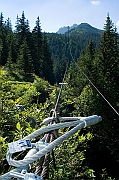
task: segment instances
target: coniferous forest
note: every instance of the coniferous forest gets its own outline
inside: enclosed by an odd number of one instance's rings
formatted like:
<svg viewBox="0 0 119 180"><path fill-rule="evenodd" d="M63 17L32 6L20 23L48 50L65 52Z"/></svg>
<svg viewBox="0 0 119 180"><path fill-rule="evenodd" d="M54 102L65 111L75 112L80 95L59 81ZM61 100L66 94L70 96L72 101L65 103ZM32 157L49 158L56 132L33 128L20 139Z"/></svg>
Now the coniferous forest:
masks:
<svg viewBox="0 0 119 180"><path fill-rule="evenodd" d="M13 167L9 165L6 159L6 154L8 150L8 143L21 139L27 135L37 130L44 118L48 117L51 110L55 106L60 88L59 82L62 81L67 65L68 68L65 79L66 85L64 85L59 101L57 112L58 117L68 116L72 117L85 117L97 114L102 117L102 121L96 125L80 130L62 143L54 150L55 166L53 164L53 158L51 155L51 161L46 179L59 180L61 179L66 180L72 179L77 180L119 180L119 90L119 35L108 13L104 25L104 30L102 31L92 27L85 23L80 27L68 31L64 34L50 33L44 33L42 30L39 16L36 20L36 24L32 31L30 28L29 20L26 20L24 12L22 12L22 16L16 18L16 23L15 30L12 29L12 25L10 19L4 20L4 13L0 14L0 175L9 172ZM24 152L15 155L14 159L23 159ZM35 162L31 170L34 174L35 173L38 162ZM70 129L66 128L60 130L59 134L63 134Z"/></svg>

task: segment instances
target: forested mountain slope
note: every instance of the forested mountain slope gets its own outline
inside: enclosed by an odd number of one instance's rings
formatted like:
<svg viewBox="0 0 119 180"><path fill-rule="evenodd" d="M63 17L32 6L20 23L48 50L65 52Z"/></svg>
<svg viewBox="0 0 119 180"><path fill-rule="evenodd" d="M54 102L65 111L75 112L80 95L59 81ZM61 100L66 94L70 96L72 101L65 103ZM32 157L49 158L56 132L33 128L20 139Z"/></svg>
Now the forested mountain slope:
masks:
<svg viewBox="0 0 119 180"><path fill-rule="evenodd" d="M83 23L78 26L74 26L74 27L64 34L52 33L42 33L40 23L39 17L37 18L35 27L30 31L29 21L25 19L24 11L21 18L17 17L15 29L16 30L12 31L12 26L9 18L5 22L2 12L0 18L0 65L9 67L11 74L13 69L16 69L17 73L21 74L22 77L28 79L31 73L34 73L40 77L44 78L53 84L53 83L60 82L63 76L64 71L66 68L67 61L69 65L72 60L72 55L76 62L79 57L82 50L85 50L91 39L94 44L95 48L97 49L102 35L102 31L95 28L86 23Z"/></svg>
<svg viewBox="0 0 119 180"><path fill-rule="evenodd" d="M64 34L68 32L68 31L73 32L75 32L75 30L79 33L83 31L87 31L90 32L88 31L96 32L97 34L97 32L101 33L103 30L98 29L94 27L93 27L87 23L82 23L78 25L76 24L71 25L73 26L66 26L59 28L60 29L56 32L59 34Z"/></svg>
<svg viewBox="0 0 119 180"><path fill-rule="evenodd" d="M72 97L74 104L75 109L74 112L75 115L79 114L83 116L87 116L91 114L98 114L102 116L103 121L99 125L95 126L90 129L94 136L94 139L87 144L87 149L85 153L86 157L84 164L94 169L96 177L95 179L114 179L119 180L119 174L118 170L119 166L119 35L116 30L108 14L104 28L97 53L91 40L84 53L82 52L77 62L78 63L73 63L70 67L70 73L68 81L67 81L70 87L68 92L68 96ZM100 173L105 171L107 171L107 175L101 178ZM86 134L85 130L81 133ZM111 103L110 107L107 101ZM104 97L102 99L101 93ZM99 92L95 89L98 88ZM109 178L110 175L113 178ZM94 86L90 83L91 81Z"/></svg>
<svg viewBox="0 0 119 180"><path fill-rule="evenodd" d="M66 67L66 63L69 62L69 64L72 60L72 54L76 62L79 57L82 50L85 50L91 39L93 43L95 48L97 49L99 45L100 39L101 41L101 36L103 31L95 28L86 23L83 23L81 24L75 28L73 28L65 33L66 34L48 33L46 34L51 54L51 58L53 61L53 67L55 78L55 79L57 82L61 81L62 77L61 75L64 71Z"/></svg>

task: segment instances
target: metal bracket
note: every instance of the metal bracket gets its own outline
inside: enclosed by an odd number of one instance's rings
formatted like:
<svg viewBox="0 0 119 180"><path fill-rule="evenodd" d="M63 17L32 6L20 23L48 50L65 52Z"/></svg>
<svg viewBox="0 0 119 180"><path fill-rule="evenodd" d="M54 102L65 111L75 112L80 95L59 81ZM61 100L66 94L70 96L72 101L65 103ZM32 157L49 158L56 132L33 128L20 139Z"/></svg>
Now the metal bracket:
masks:
<svg viewBox="0 0 119 180"><path fill-rule="evenodd" d="M41 177L35 174L31 173L26 173L24 174L16 172L11 172L10 175L14 177L26 180L43 180Z"/></svg>

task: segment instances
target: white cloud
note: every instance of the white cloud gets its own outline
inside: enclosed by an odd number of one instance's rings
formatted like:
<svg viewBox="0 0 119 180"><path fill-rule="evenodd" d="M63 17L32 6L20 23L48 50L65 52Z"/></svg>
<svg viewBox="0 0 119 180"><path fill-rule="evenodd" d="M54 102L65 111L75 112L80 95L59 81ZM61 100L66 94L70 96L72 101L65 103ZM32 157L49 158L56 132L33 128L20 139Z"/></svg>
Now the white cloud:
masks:
<svg viewBox="0 0 119 180"><path fill-rule="evenodd" d="M96 0L92 1L89 1L94 5L99 5L100 3L100 1L94 1Z"/></svg>
<svg viewBox="0 0 119 180"><path fill-rule="evenodd" d="M116 27L119 28L119 21L116 22Z"/></svg>
<svg viewBox="0 0 119 180"><path fill-rule="evenodd" d="M117 32L119 33L119 19L116 23Z"/></svg>

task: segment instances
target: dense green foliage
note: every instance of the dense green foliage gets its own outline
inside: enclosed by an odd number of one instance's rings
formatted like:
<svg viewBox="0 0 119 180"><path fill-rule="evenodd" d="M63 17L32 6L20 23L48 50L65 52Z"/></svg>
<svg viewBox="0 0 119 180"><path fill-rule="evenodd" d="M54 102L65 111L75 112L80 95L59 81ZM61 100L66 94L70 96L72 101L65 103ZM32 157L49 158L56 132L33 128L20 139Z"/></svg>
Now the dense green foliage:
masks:
<svg viewBox="0 0 119 180"><path fill-rule="evenodd" d="M7 22L4 22L3 14L1 12L0 25L0 66L6 66L8 67L11 74L15 74L19 78L22 80L28 81L32 81L32 73L34 73L38 76L43 78L47 80L51 83L55 83L53 81L53 63L51 59L47 43L45 36L45 33L42 33L41 30L39 17L37 18L36 25L32 31L31 33L30 28L28 20L26 20L24 12L23 11L21 19L17 16L16 26L14 31L12 31L11 24L10 20L8 18Z"/></svg>
<svg viewBox="0 0 119 180"><path fill-rule="evenodd" d="M78 59L80 55L82 49L86 50L86 48L91 38L97 50L101 37L102 31L95 28L85 23L83 23L76 28L72 29L68 32L64 34L50 33L42 33L40 23L39 16L36 21L36 25L31 32L29 22L30 21L26 20L24 12L22 12L22 16L20 19L17 15L15 30L13 32L11 22L9 18L5 22L2 12L0 19L0 65L9 67L10 72L17 74L14 71L15 68L18 74L21 74L20 78L24 80L31 81L32 77L31 73L35 73L38 76L44 78L53 84L62 80L64 72L66 68L67 62L69 65L72 60L71 51L75 59ZM28 62L28 67L27 65Z"/></svg>
<svg viewBox="0 0 119 180"><path fill-rule="evenodd" d="M119 112L119 81L119 52L118 35L114 26L108 15L102 36L99 48L97 54L91 41L87 47L86 51L81 53L80 57L77 63L73 64L72 65L69 71L69 81L70 88L68 94L70 94L70 98L74 99L74 107L76 108L74 111L75 115L80 115L87 116L93 114L97 114L102 116L103 122L96 126L91 128L91 132L95 135L94 142L90 143L90 150L86 151L86 156L91 158L87 160L89 167L93 167L96 172L97 179L99 178L98 173L101 172L101 167L107 167L108 173L113 175L117 180L119 177L117 167L119 167L118 161L119 157L118 149L119 143L118 128L119 120L118 115L114 111L90 83L87 77L90 79L106 99L106 100L110 102L113 107ZM112 163L113 167L114 170L112 170Z"/></svg>
<svg viewBox="0 0 119 180"><path fill-rule="evenodd" d="M76 28L72 29L64 34L50 33L48 33L46 34L51 54L51 58L53 59L53 68L55 80L56 82L60 82L62 78L62 72L64 72L66 68L66 64L65 66L66 61L69 65L72 60L72 55L73 53L73 57L77 62L77 60L79 57L82 50L85 50L90 41L91 40L92 40L96 49L97 50L101 37L103 31L96 29L85 23L83 23Z"/></svg>
<svg viewBox="0 0 119 180"><path fill-rule="evenodd" d="M67 180L71 179L94 180L119 180L119 175L118 171L119 165L119 129L118 116L90 83L87 76L118 112L119 108L119 52L118 35L108 14L100 43L97 49L97 40L88 37L88 32L85 32L85 35L88 40L85 48L79 44L80 38L75 39L75 35L71 34L72 49L73 60L70 65L65 79L67 83L64 88L61 95L58 106L58 116L89 116L95 114L102 116L103 121L96 125L79 131L61 144L55 149L56 163L56 170L51 162L49 169L48 179L62 179ZM0 173L3 174L12 168L6 162L5 157L8 147L9 142L14 141L23 137L39 128L39 125L44 118L49 116L50 109L54 108L59 90L59 88L57 84L53 86L49 84L61 80L68 60L71 60L71 56L68 44L68 38L67 34L62 35L54 34L50 34L44 35L41 31L39 18L36 20L36 26L31 33L30 30L28 21L25 20L24 11L20 20L17 16L16 31L12 32L9 19L5 23L3 20L3 16L1 13L0 24L0 65L3 65L0 69L0 126ZM61 129L59 133L62 134L70 129L66 128L65 129ZM17 107L18 103L24 107L22 111ZM35 163L31 172L35 172ZM55 77L53 78L52 70L54 70ZM76 29L70 31L75 34ZM76 54L76 48L78 53Z"/></svg>

